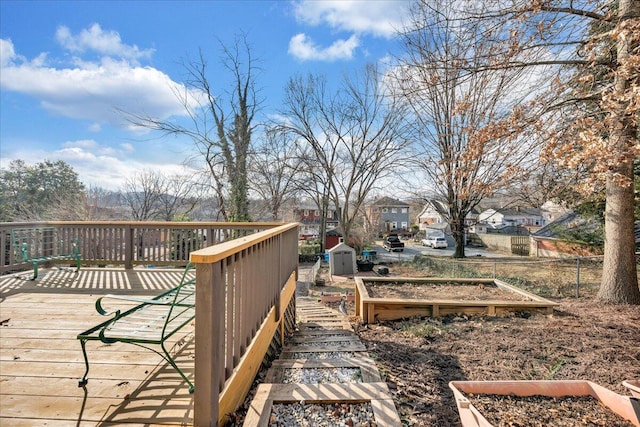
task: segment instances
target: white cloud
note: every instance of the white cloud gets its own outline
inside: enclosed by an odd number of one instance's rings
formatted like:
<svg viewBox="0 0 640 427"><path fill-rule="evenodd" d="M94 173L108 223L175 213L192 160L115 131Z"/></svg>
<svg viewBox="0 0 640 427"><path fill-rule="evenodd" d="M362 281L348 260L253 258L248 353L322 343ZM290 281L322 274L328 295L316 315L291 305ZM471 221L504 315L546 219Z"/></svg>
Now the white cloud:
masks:
<svg viewBox="0 0 640 427"><path fill-rule="evenodd" d="M78 140L76 141L68 141L63 143L62 146L66 148L77 147L84 148L82 149L90 148L94 148L98 147L98 143L94 140Z"/></svg>
<svg viewBox="0 0 640 427"><path fill-rule="evenodd" d="M102 130L102 126L98 123L93 123L88 127L89 131L96 133L101 131Z"/></svg>
<svg viewBox="0 0 640 427"><path fill-rule="evenodd" d="M410 2L406 0L379 0L373 1L351 0L327 0L323 1L311 0L300 0L294 3L294 14L299 21L315 26L325 24L334 29L358 33L365 33L387 38L392 38L400 28L407 13Z"/></svg>
<svg viewBox="0 0 640 427"><path fill-rule="evenodd" d="M94 51L101 55L117 57L135 61L142 58L150 58L154 51L153 49L141 49L134 45L127 45L123 43L118 32L112 31L104 31L99 24L95 23L88 28L82 30L79 34L73 35L68 27L64 26L57 27L56 35L56 39L64 48L76 53L82 53L88 51Z"/></svg>
<svg viewBox="0 0 640 427"><path fill-rule="evenodd" d="M311 60L334 61L344 59L352 59L354 50L359 46L359 41L357 35L352 35L348 40L337 40L331 46L324 48L319 47L303 33L299 33L290 39L288 53L301 60Z"/></svg>
<svg viewBox="0 0 640 427"><path fill-rule="evenodd" d="M177 89L181 94L185 92L184 86L173 81L168 75L154 68L133 65L126 59L116 59L106 56L95 62L76 59L75 65L65 68L53 68L45 64L45 55L41 54L31 61L27 61L16 54L11 40L0 40L0 46L2 57L0 72L0 87L4 90L13 91L31 96L39 100L42 107L53 113L64 117L91 121L90 129L97 132L105 123L122 128L131 128L119 111L164 119L174 115L184 115L184 107L175 96ZM111 33L100 42L100 34L93 26L86 36L75 42L77 46L91 45L103 52L113 52L122 56L144 56L137 47L126 47ZM90 35L96 36L93 40Z"/></svg>
<svg viewBox="0 0 640 427"><path fill-rule="evenodd" d="M130 143L121 143L120 146L122 150L129 153L134 151L134 148L132 144Z"/></svg>
<svg viewBox="0 0 640 427"><path fill-rule="evenodd" d="M12 63L16 56L13 44L10 39L0 39L0 66L4 67Z"/></svg>
<svg viewBox="0 0 640 427"><path fill-rule="evenodd" d="M113 147L89 139L85 140L66 141L56 148L49 150L19 149L11 150L11 153L3 154L2 163L4 168L13 160L20 159L31 165L41 162L45 159L53 161L61 160L69 164L78 175L80 180L88 187L98 187L110 190L119 190L128 178L132 178L136 172L147 169L152 169L168 176L185 172L185 167L182 163L179 156L169 159L155 158L150 160L148 153L144 155L139 159L134 157L135 149L131 143L122 143ZM144 152L148 148L144 146L140 149Z"/></svg>

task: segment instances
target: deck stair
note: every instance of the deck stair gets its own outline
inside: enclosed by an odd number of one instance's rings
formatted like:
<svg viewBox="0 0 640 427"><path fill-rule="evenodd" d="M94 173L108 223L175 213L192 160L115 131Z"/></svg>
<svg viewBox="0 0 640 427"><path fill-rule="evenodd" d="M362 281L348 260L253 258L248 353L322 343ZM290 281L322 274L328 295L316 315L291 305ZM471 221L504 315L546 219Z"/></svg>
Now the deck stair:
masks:
<svg viewBox="0 0 640 427"><path fill-rule="evenodd" d="M257 389L244 421L244 426L257 427L276 425L299 425L291 417L283 421L283 417L293 412L307 421L310 413L326 412L326 416L309 425L348 425L342 423L351 417L348 413L353 409L353 413L364 410L373 415L371 426L401 426L400 419L386 384L381 378L375 363L368 355L365 347L353 330L345 315L322 304L312 297L298 296L296 302L297 331L287 341L278 360L274 361L263 382ZM360 421L354 425L362 425L362 412L358 412ZM330 421L332 416L336 417L334 422Z"/></svg>

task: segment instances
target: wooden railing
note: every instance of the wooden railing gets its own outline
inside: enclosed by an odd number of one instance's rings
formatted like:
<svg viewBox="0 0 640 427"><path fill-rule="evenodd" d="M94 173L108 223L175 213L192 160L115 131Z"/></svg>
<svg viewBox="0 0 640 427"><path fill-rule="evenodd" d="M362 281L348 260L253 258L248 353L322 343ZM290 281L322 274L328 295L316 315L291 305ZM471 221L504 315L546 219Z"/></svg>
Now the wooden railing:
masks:
<svg viewBox="0 0 640 427"><path fill-rule="evenodd" d="M287 224L191 253L191 260L196 266L195 372L194 426L224 425L226 414L233 412L242 404L273 338L278 337L281 345L284 339L285 319L293 306L297 275L297 264L298 224Z"/></svg>
<svg viewBox="0 0 640 427"><path fill-rule="evenodd" d="M280 225L282 223L231 223L209 222L93 222L51 222L22 222L0 223L0 248L5 248L0 253L0 273L26 269L31 267L20 263L11 244L11 229L18 228L53 227L57 228L62 239L69 242L79 238L79 247L83 265L123 265L127 268L131 268L135 265L184 265L188 262L190 252Z"/></svg>
<svg viewBox="0 0 640 427"><path fill-rule="evenodd" d="M282 345L287 327L291 328L295 321L295 295L298 260L298 224L265 223L125 222L48 222L26 223L0 223L0 247L4 248L0 260L2 273L31 267L16 261L11 242L12 228L37 227L57 227L64 238L70 240L79 238L82 264L101 265L124 264L128 269L137 264L184 265L190 260L196 267L195 369L194 426L223 425L227 414L234 412L243 402L274 338Z"/></svg>

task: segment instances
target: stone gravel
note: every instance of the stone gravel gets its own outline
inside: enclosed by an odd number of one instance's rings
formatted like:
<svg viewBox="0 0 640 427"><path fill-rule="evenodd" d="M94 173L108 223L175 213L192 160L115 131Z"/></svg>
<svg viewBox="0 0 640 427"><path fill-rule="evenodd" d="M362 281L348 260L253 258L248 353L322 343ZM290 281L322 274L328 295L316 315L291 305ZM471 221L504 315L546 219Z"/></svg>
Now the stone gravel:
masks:
<svg viewBox="0 0 640 427"><path fill-rule="evenodd" d="M360 368L341 367L343 368L288 368L283 370L282 383L314 384L333 383L357 383L362 382L362 374Z"/></svg>
<svg viewBox="0 0 640 427"><path fill-rule="evenodd" d="M292 403L275 403L273 404L269 422L269 427L295 427L299 426L312 427L377 427L377 423L374 420L374 414L370 403L344 403L346 402L322 404L310 403L309 404L303 401Z"/></svg>
<svg viewBox="0 0 640 427"><path fill-rule="evenodd" d="M354 344L354 340L346 340L344 341L337 341L320 343L316 342L308 342L296 343L296 347L302 348L307 347L328 346L348 346Z"/></svg>
<svg viewBox="0 0 640 427"><path fill-rule="evenodd" d="M354 357L355 353L353 352L335 351L337 352L294 352L289 354L289 358L294 359L340 359L345 358Z"/></svg>

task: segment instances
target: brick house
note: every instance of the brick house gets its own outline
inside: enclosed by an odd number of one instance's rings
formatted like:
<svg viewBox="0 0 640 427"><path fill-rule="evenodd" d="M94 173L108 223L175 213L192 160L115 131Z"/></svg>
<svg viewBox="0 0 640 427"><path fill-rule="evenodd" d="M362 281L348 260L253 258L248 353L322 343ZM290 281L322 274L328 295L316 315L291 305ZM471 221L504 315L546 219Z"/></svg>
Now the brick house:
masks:
<svg viewBox="0 0 640 427"><path fill-rule="evenodd" d="M293 221L300 222L299 233L299 239L304 240L311 240L319 237L322 220L322 215L321 210L314 206L308 205L301 205L293 208ZM326 224L327 231L338 227L338 212L334 209L330 208L327 213Z"/></svg>

